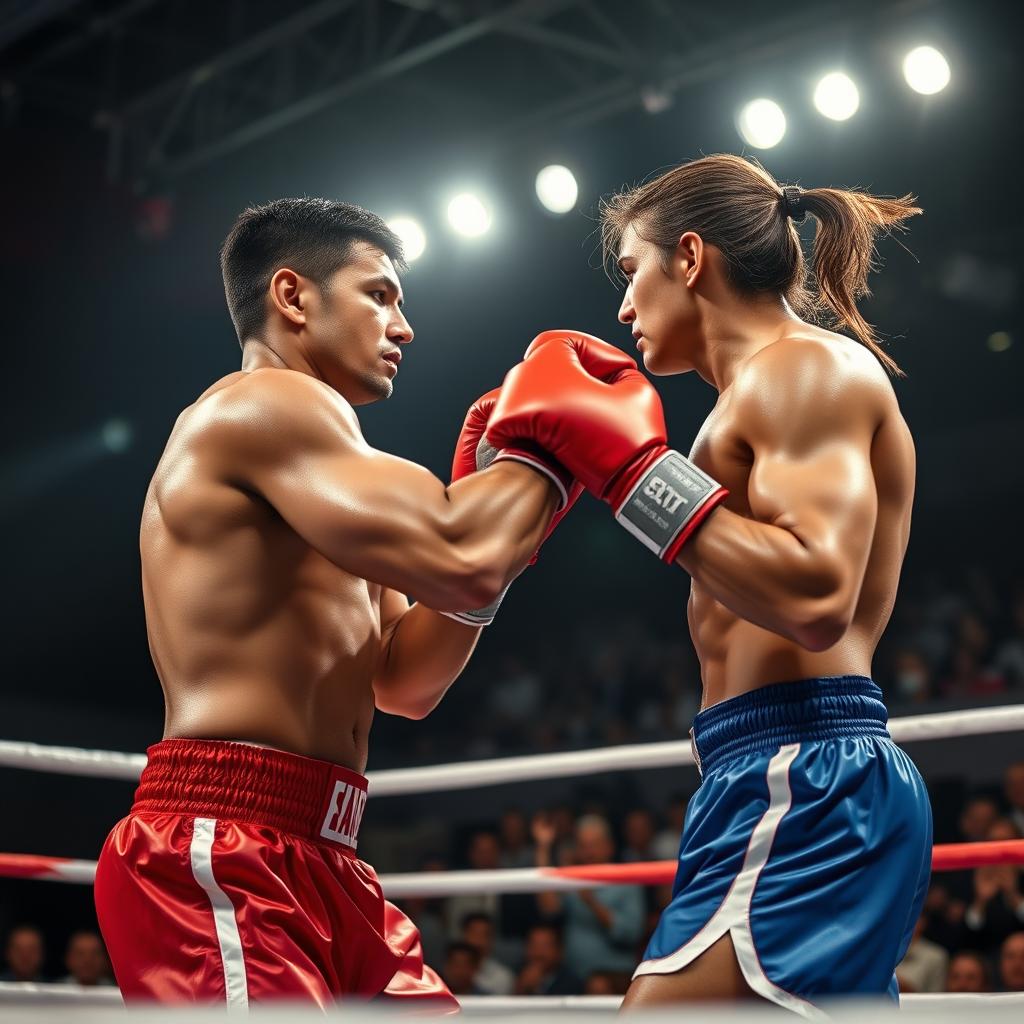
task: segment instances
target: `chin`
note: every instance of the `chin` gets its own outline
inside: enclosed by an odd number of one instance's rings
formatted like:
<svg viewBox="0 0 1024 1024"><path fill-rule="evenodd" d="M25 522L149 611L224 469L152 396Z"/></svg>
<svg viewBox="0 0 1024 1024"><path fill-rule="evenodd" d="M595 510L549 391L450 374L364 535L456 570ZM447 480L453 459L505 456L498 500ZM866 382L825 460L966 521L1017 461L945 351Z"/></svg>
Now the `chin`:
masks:
<svg viewBox="0 0 1024 1024"><path fill-rule="evenodd" d="M662 348L651 346L649 340L642 351L643 364L646 370L654 376L669 376L687 372L694 368L680 358L678 353L669 354Z"/></svg>
<svg viewBox="0 0 1024 1024"><path fill-rule="evenodd" d="M368 395L366 402L380 401L391 397L394 390L394 381L388 377L376 374L370 374L362 382Z"/></svg>
<svg viewBox="0 0 1024 1024"><path fill-rule="evenodd" d="M643 364L646 370L653 375L657 376L666 375L672 372L671 368L665 365L665 362L656 348L651 348L649 341L642 351L642 358Z"/></svg>
<svg viewBox="0 0 1024 1024"><path fill-rule="evenodd" d="M387 377L377 374L367 374L358 378L353 384L338 390L352 406L359 406L376 402L391 397L394 389L393 381Z"/></svg>

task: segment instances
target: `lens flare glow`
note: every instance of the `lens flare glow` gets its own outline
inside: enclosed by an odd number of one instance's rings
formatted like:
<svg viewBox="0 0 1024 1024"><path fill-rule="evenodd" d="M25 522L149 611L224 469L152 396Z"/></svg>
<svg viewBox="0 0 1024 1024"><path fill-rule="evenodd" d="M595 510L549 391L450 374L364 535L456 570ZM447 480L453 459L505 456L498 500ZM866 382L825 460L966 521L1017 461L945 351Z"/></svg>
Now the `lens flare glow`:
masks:
<svg viewBox="0 0 1024 1024"><path fill-rule="evenodd" d="M548 165L537 174L535 186L538 199L545 208L554 214L564 214L569 212L575 207L578 196L578 186L575 176L567 167L560 165Z"/></svg>
<svg viewBox="0 0 1024 1024"><path fill-rule="evenodd" d="M920 46L909 52L903 61L903 72L908 85L917 92L926 95L936 94L947 86L951 77L950 67L944 55L932 46Z"/></svg>
<svg viewBox="0 0 1024 1024"><path fill-rule="evenodd" d="M758 98L746 104L740 112L738 119L738 130L745 141L755 148L766 149L775 147L784 137L786 129L786 118L780 106L772 100L765 98Z"/></svg>
<svg viewBox="0 0 1024 1024"><path fill-rule="evenodd" d="M399 216L388 221L388 227L398 235L401 240L406 258L410 263L419 258L423 253L426 247L426 235L420 223L411 217Z"/></svg>
<svg viewBox="0 0 1024 1024"><path fill-rule="evenodd" d="M491 213L482 200L476 195L469 193L461 193L453 198L449 204L447 210L449 222L456 232L467 237L478 237L486 233L491 225Z"/></svg>
<svg viewBox="0 0 1024 1024"><path fill-rule="evenodd" d="M837 121L844 121L850 118L859 108L859 92L856 85L850 77L841 72L833 72L824 76L817 84L814 94L814 103L819 112L828 118Z"/></svg>

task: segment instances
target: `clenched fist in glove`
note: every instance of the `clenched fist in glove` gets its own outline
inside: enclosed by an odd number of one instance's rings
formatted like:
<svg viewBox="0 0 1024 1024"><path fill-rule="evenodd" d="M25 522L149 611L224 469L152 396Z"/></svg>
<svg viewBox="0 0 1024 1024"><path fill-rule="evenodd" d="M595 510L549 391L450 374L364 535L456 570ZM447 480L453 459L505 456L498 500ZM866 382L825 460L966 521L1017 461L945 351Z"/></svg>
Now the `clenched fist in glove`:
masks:
<svg viewBox="0 0 1024 1024"><path fill-rule="evenodd" d="M728 492L679 452L666 446L667 432L660 398L631 357L595 337L572 331L548 331L534 339L521 363L508 372L486 424L486 440L496 449L513 449L530 442L555 459L592 494L611 505L620 524L669 564L674 561L686 540Z"/></svg>

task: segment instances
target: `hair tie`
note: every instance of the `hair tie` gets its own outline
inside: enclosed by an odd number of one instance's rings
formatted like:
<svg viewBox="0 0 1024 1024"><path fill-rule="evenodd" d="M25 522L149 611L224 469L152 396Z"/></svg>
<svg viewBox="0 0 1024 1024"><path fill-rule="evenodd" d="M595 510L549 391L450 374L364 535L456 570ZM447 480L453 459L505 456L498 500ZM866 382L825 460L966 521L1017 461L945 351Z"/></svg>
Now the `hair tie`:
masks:
<svg viewBox="0 0 1024 1024"><path fill-rule="evenodd" d="M793 185L782 187L782 194L781 198L784 214L793 220L793 224L800 224L805 220L807 211L804 205L804 193L800 187Z"/></svg>

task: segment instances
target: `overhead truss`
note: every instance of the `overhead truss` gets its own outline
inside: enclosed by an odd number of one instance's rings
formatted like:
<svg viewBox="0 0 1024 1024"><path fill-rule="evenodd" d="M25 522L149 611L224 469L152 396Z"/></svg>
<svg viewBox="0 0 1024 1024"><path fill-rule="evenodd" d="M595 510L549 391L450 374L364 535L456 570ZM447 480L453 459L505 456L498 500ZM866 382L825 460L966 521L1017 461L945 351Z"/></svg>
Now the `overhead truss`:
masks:
<svg viewBox="0 0 1024 1024"><path fill-rule="evenodd" d="M443 58L471 60L474 50L497 38L508 44L511 60L502 62L501 75L472 75L472 90L461 96L449 89L452 116L458 116L460 103L516 94L517 83L543 76L551 85L543 100L508 114L490 133L493 142L591 122L633 106L654 113L670 104L673 93L691 83L725 73L749 60L766 59L833 33L845 23L865 22L878 14L880 0L856 4L802 1L782 16L759 17L746 29L725 9L673 0L372 0L295 0L288 4L251 0L51 0L37 3L33 19L23 9L0 25L0 99L10 111L45 104L87 119L107 133L109 177L144 187L171 179L326 110L343 107L359 95L430 67ZM900 0L884 4L887 17L929 5L934 0Z"/></svg>

